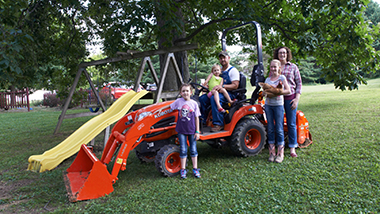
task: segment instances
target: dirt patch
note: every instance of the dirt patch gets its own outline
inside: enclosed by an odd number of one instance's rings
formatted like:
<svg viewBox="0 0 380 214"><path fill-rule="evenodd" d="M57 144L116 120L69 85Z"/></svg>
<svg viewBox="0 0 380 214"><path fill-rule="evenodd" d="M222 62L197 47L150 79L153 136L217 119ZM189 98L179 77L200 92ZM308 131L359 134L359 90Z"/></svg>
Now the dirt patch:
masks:
<svg viewBox="0 0 380 214"><path fill-rule="evenodd" d="M12 195L12 192L14 192L21 187L25 186L30 185L35 181L31 180L21 180L19 181L10 181L8 182L0 181L0 213L8 214L9 213L15 213L15 211L12 207L21 203L25 203L30 200L28 199L23 199L19 200L15 199L14 195ZM19 213L38 213L30 210L28 211L20 212L16 212Z"/></svg>
<svg viewBox="0 0 380 214"><path fill-rule="evenodd" d="M2 181L0 181L0 200L4 201L4 200L9 198L11 196L10 193L10 192L12 188L10 185L6 185L6 183ZM1 207L1 203L0 205Z"/></svg>
<svg viewBox="0 0 380 214"><path fill-rule="evenodd" d="M0 112L5 112L5 113L9 112L7 113L16 112L28 112L28 109L26 108L14 108L6 109L2 108L1 110L0 108Z"/></svg>

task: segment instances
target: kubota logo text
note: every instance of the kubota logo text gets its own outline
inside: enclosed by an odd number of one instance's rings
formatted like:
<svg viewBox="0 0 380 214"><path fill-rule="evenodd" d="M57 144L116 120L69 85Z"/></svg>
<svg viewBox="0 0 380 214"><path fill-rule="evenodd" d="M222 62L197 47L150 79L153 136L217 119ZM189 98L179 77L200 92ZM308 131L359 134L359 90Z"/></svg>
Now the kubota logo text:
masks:
<svg viewBox="0 0 380 214"><path fill-rule="evenodd" d="M167 110L160 112L153 117L158 118L162 116L172 112L174 110L170 109L167 109Z"/></svg>

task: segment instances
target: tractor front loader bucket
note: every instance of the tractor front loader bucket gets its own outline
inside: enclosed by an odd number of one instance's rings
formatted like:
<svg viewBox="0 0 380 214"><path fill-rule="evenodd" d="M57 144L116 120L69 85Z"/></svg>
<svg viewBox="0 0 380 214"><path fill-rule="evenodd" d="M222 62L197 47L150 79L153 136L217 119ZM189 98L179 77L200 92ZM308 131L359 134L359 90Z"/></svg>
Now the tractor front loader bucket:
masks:
<svg viewBox="0 0 380 214"><path fill-rule="evenodd" d="M78 201L98 198L110 193L113 191L113 180L110 174L107 169L106 165L101 162L97 158L87 146L83 144L76 158L72 164L64 173L64 180L70 202L74 202Z"/></svg>

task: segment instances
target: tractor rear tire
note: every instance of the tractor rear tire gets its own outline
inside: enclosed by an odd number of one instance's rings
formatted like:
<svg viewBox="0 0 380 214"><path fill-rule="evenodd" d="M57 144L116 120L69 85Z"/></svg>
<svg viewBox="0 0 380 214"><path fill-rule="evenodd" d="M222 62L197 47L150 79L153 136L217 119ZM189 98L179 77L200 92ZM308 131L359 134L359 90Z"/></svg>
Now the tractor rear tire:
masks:
<svg viewBox="0 0 380 214"><path fill-rule="evenodd" d="M236 155L244 157L254 156L260 153L263 149L265 145L266 141L266 134L265 129L262 123L255 119L243 119L237 124L233 133L230 139L230 148Z"/></svg>
<svg viewBox="0 0 380 214"><path fill-rule="evenodd" d="M155 160L155 165L158 171L164 175L166 177L172 177L178 175L181 168L180 159L180 150L179 146L173 144L169 144L162 147L157 153Z"/></svg>

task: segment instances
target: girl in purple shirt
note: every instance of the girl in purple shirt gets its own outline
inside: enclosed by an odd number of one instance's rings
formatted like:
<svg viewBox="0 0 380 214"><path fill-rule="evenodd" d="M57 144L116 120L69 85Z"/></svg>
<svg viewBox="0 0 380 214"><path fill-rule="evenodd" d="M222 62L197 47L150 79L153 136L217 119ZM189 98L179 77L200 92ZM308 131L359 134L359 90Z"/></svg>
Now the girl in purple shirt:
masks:
<svg viewBox="0 0 380 214"><path fill-rule="evenodd" d="M190 151L190 155L192 160L193 166L193 175L197 178L201 178L197 164L197 157L198 155L196 145L198 139L199 141L199 121L200 111L197 102L190 98L192 94L192 89L190 84L183 84L180 88L180 93L182 97L177 99L170 106L172 110L178 110L178 117L176 127L175 129L178 134L180 145L180 157L181 167L180 174L182 179L186 178L187 170L186 171L187 148L187 140L189 141Z"/></svg>

